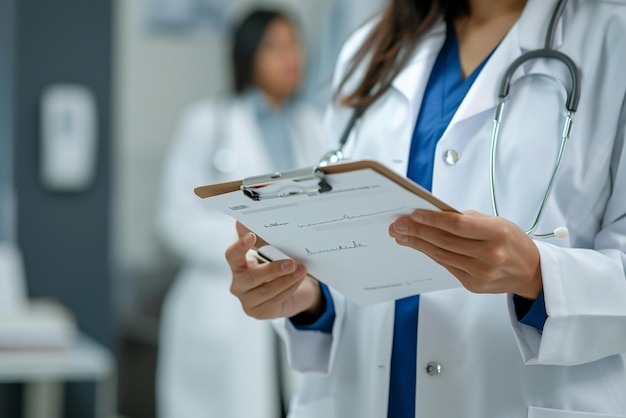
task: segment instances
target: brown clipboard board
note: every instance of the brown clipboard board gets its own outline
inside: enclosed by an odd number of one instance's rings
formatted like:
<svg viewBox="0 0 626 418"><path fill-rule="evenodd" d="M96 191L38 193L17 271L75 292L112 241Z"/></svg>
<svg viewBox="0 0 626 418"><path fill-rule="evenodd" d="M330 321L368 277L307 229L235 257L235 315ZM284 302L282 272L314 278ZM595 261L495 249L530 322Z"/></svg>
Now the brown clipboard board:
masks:
<svg viewBox="0 0 626 418"><path fill-rule="evenodd" d="M459 212L458 211L436 197L426 190L409 179L401 176L392 170L377 161L371 160L359 160L357 161L340 163L317 168L325 174L338 174L366 169L370 169L386 177L410 192L418 196L443 211ZM195 194L202 199L236 191L241 190L244 180L237 180L228 182L198 187L194 189Z"/></svg>

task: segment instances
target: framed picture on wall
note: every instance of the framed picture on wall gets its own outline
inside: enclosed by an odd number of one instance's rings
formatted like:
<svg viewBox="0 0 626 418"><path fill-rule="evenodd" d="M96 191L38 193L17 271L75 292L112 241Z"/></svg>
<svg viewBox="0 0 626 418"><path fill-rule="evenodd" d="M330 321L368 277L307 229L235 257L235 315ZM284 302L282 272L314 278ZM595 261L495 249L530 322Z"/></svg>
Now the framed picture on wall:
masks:
<svg viewBox="0 0 626 418"><path fill-rule="evenodd" d="M230 28L233 7L238 1L226 0L142 0L141 11L143 22L147 30L161 32L186 32L201 29L206 29L224 32Z"/></svg>

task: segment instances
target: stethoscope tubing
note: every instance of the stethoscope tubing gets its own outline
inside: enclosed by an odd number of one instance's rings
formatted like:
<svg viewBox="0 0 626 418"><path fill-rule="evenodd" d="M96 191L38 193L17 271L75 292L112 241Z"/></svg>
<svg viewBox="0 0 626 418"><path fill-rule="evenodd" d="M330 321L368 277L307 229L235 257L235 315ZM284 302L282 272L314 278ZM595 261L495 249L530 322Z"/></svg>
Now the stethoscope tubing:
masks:
<svg viewBox="0 0 626 418"><path fill-rule="evenodd" d="M506 100L511 90L511 82L514 74L525 63L540 59L545 59L559 61L567 68L571 81L571 87L567 90L566 111L565 120L559 148L550 179L539 205L538 211L530 228L524 231L528 236L535 239L556 238L566 238L568 234L565 227L556 228L553 233L540 234L536 233L539 224L559 173L567 143L570 137L574 115L577 110L581 93L581 79L577 65L568 55L554 49L553 45L558 21L563 13L567 0L559 0L551 18L546 36L544 48L528 52L514 60L505 71L501 81L498 95L499 101L495 114L490 147L490 163L489 172L490 190L492 209L494 216L500 216L496 197L495 164L500 129ZM317 165L323 166L344 160L343 150L353 128L366 109L362 108L355 108L340 138L338 148L325 154Z"/></svg>
<svg viewBox="0 0 626 418"><path fill-rule="evenodd" d="M572 82L572 86L568 91L566 104L566 108L571 112L576 112L580 101L581 87L580 78L577 65L569 56L561 52L551 49L544 48L526 53L516 59L506 70L500 84L499 93L499 97L501 100L505 98L509 95L512 77L518 68L526 62L541 59L549 59L558 61L564 64L568 70Z"/></svg>
<svg viewBox="0 0 626 418"><path fill-rule="evenodd" d="M536 232L559 173L567 143L571 133L574 115L577 110L581 93L581 79L577 65L569 56L552 48L555 35L557 22L562 14L567 0L559 0L551 19L544 48L526 53L516 59L506 70L500 83L499 96L499 103L495 114L490 149L490 165L489 172L491 203L494 216L500 216L499 208L497 203L495 173L496 158L499 135L506 99L510 92L512 76L525 63L539 59L546 59L561 62L568 70L571 81L571 87L567 90L566 112L564 125L559 148L549 182L543 195L533 222L530 228L524 231L528 236L535 239L543 239L557 237L557 230L551 233L538 234Z"/></svg>

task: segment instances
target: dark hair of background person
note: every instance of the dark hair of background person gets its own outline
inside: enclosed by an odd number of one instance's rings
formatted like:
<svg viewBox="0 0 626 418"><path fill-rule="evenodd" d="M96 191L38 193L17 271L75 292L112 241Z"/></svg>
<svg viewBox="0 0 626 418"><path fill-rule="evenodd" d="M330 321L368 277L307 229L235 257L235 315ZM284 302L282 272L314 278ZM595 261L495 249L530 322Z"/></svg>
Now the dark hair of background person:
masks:
<svg viewBox="0 0 626 418"><path fill-rule="evenodd" d="M342 106L358 108L362 111L387 91L393 80L407 63L419 39L436 21L442 14L447 19L452 19L470 13L469 0L390 0L380 19L363 44L357 51L349 64L348 69L335 94L337 99L346 82L367 57L371 57L364 77L354 91L339 99Z"/></svg>
<svg viewBox="0 0 626 418"><path fill-rule="evenodd" d="M289 22L294 22L288 15L280 11L265 9L258 9L251 12L234 28L233 35L232 60L234 69L234 85L236 93L241 93L246 89L254 84L254 61L260 45L269 26L277 19L282 19Z"/></svg>

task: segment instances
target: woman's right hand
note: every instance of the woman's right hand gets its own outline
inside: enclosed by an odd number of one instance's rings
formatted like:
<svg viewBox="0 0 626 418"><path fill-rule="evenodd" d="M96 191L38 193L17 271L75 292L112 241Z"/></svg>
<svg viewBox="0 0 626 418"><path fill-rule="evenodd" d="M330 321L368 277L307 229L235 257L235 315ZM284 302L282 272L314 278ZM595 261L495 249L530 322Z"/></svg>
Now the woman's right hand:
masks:
<svg viewBox="0 0 626 418"><path fill-rule="evenodd" d="M231 292L239 299L246 314L257 319L268 319L284 317L291 317L299 315L314 319L321 315L325 307L325 301L318 281L307 275L305 266L292 260L283 260L267 263L259 263L256 259L252 259L247 256L248 251L254 247L256 242L256 236L238 222L237 229L240 239L226 250L226 257L232 272Z"/></svg>

